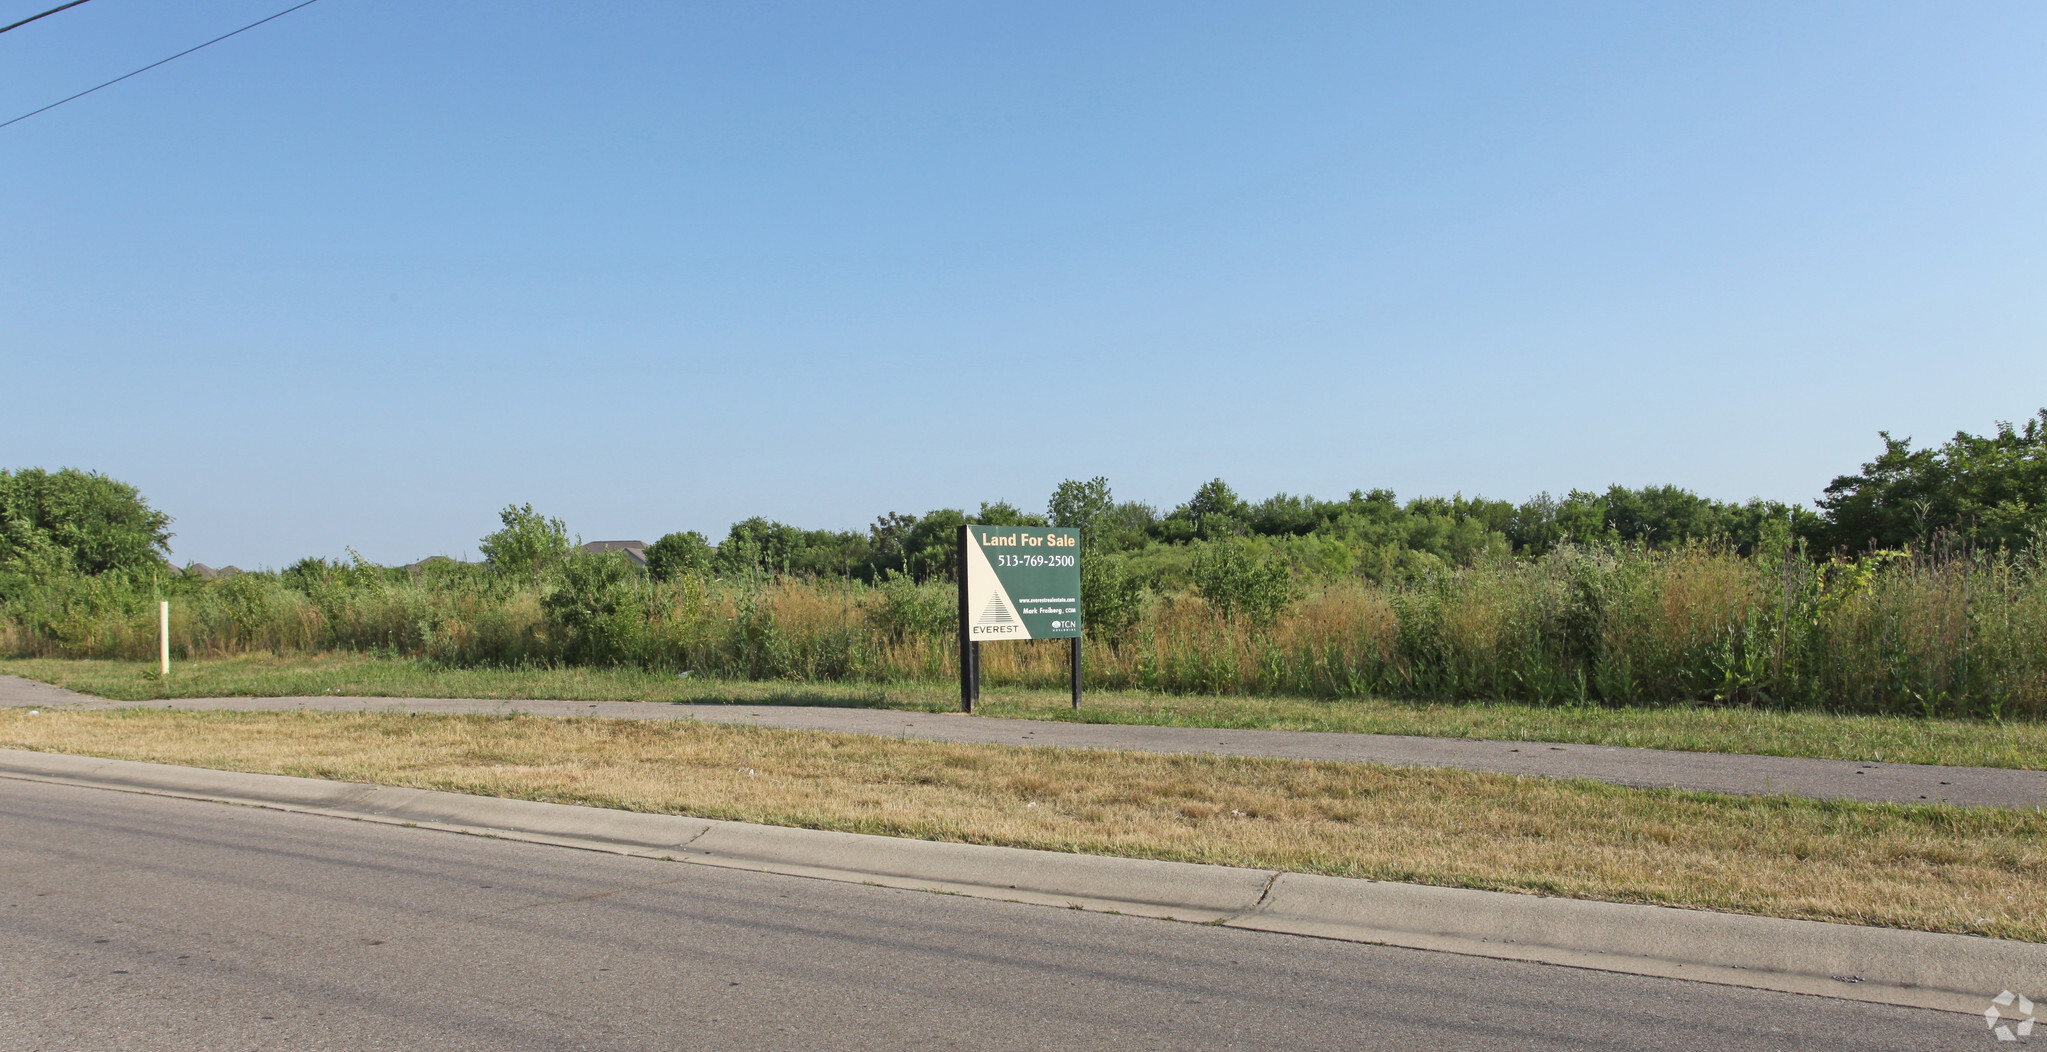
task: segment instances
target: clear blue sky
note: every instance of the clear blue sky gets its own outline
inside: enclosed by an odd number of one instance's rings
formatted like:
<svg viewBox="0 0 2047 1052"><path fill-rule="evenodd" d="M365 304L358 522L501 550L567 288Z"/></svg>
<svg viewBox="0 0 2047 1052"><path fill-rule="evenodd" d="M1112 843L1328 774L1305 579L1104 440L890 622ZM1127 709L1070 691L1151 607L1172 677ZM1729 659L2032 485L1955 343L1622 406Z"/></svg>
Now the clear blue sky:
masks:
<svg viewBox="0 0 2047 1052"><path fill-rule="evenodd" d="M1672 482L1715 497L1805 500L1876 452L1879 428L1927 441L2033 414L2047 393L2047 4L894 4L322 2L0 133L0 465L93 468L131 482L175 517L177 559L255 566L354 548L381 562L471 551L507 502L532 502L589 539L709 533L754 513L812 527L859 528L880 514L1003 499L1037 508L1060 478L1108 475L1118 496L1171 507L1215 475L1249 496L1371 488L1522 499L1539 491ZM0 121L274 12L289 0L96 0L0 37ZM55 3L0 0L0 24Z"/></svg>

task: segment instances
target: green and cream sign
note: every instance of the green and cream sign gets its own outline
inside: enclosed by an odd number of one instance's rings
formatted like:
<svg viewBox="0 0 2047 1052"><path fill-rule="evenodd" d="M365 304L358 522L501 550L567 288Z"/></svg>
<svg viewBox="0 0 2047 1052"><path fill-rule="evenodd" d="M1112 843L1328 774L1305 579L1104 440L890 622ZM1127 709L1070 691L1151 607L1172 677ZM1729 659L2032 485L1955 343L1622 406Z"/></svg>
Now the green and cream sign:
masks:
<svg viewBox="0 0 2047 1052"><path fill-rule="evenodd" d="M1066 528L966 526L963 551L964 577L962 620L972 642L1078 637L1081 633L1079 550L1079 530Z"/></svg>

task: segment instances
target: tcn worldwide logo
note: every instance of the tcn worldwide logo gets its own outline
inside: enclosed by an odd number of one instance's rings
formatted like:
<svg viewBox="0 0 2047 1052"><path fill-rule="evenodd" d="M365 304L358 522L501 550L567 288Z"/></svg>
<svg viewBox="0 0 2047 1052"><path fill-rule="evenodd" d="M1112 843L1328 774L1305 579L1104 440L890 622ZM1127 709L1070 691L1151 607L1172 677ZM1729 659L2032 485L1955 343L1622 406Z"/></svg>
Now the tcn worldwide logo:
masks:
<svg viewBox="0 0 2047 1052"><path fill-rule="evenodd" d="M1987 1024L1999 1042L2011 1042L2030 1037L2034 1026L2034 1004L2024 996L2007 990L1995 997L1984 1013Z"/></svg>

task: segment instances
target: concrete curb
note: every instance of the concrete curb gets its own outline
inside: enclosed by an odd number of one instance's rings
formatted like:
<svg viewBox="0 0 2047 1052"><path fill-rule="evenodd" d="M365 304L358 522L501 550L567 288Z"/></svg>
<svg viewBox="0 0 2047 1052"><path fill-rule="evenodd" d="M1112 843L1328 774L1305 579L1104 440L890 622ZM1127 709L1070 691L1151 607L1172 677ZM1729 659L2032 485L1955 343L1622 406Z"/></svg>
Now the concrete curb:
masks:
<svg viewBox="0 0 2047 1052"><path fill-rule="evenodd" d="M1257 870L767 826L432 791L0 749L0 777L249 805L742 869L1389 945L1976 1014L2001 990L2047 991L2047 944Z"/></svg>

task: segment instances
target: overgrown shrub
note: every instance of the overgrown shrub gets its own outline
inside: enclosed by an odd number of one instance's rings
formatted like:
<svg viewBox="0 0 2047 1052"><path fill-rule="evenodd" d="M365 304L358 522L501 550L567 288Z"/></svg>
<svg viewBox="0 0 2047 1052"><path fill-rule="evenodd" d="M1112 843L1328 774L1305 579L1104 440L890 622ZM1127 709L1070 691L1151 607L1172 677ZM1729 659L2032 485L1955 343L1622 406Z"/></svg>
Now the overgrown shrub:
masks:
<svg viewBox="0 0 2047 1052"><path fill-rule="evenodd" d="M147 572L161 567L168 550L170 516L150 507L134 487L98 473L69 469L53 472L32 468L16 472L0 469L0 576L69 570L90 575L112 572Z"/></svg>
<svg viewBox="0 0 2047 1052"><path fill-rule="evenodd" d="M549 586L541 593L540 604L558 657L572 664L619 664L634 656L641 633L647 622L646 609L636 585L638 576L617 553L583 553L567 556Z"/></svg>
<svg viewBox="0 0 2047 1052"><path fill-rule="evenodd" d="M1283 558L1268 554L1261 558L1249 544L1235 540L1203 542L1194 549L1191 564L1191 576L1202 597L1226 619L1240 618L1255 626L1269 625L1296 593L1292 567Z"/></svg>
<svg viewBox="0 0 2047 1052"><path fill-rule="evenodd" d="M1563 545L1536 559L1495 557L1381 581L1365 573L1275 581L1282 555L1233 538L1203 549L1185 587L1142 593L1121 608L1087 592L1090 684L1166 691L1519 700L1550 704L1726 704L1924 715L2047 716L2047 576L2039 549L1869 553L1857 560L1811 556L1787 542L1749 556L1709 544L1670 549ZM875 583L776 577L758 571L725 580L684 573L664 581L634 573L614 554L568 557L535 581L458 563L409 570L308 560L285 571L203 580L193 575L47 572L0 602L0 643L9 653L148 659L155 651L155 600L171 599L173 648L178 656L343 650L466 664L621 664L771 680L947 679L956 675L954 585L887 572ZM1055 641L984 647L986 681L1058 687L1066 677L1066 649ZM1115 589L1133 581L1119 557L1093 556L1088 581L1120 573Z"/></svg>
<svg viewBox="0 0 2047 1052"><path fill-rule="evenodd" d="M658 580L670 580L686 574L704 575L710 571L715 553L705 537L694 530L665 534L645 550L648 572Z"/></svg>
<svg viewBox="0 0 2047 1052"><path fill-rule="evenodd" d="M479 541L479 548L489 566L501 573L538 582L542 574L562 563L568 556L572 547L566 527L562 520L541 515L529 503L523 506L507 505L500 513L502 528Z"/></svg>

